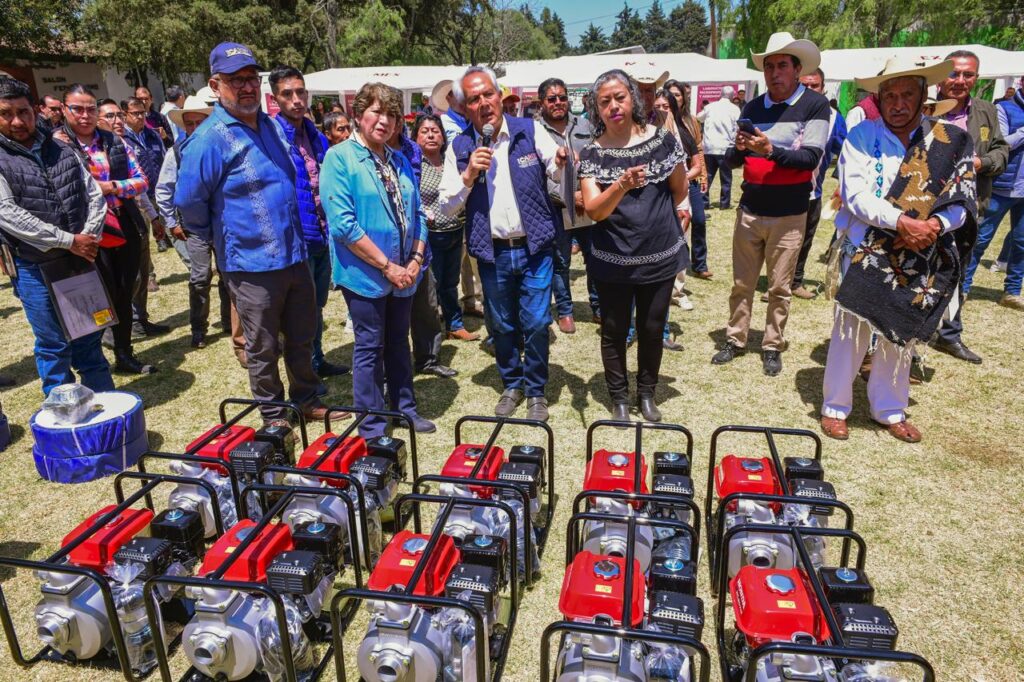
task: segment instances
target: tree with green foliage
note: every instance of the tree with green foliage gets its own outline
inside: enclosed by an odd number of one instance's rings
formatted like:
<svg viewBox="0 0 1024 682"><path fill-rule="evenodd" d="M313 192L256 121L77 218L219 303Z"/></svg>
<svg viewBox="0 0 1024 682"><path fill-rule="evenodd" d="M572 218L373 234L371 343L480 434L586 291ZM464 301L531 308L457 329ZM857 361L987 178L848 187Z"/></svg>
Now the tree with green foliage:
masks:
<svg viewBox="0 0 1024 682"><path fill-rule="evenodd" d="M361 66L386 65L401 59L402 34L405 26L402 14L399 10L385 7L380 0L369 0L366 4L360 7L352 18L345 22L342 32L337 41L337 50L340 63L350 67Z"/></svg>
<svg viewBox="0 0 1024 682"><path fill-rule="evenodd" d="M588 54L605 51L609 49L609 42L602 29L591 22L585 31L581 34L579 43L576 49L577 54Z"/></svg>
<svg viewBox="0 0 1024 682"><path fill-rule="evenodd" d="M711 33L704 7L693 0L685 0L682 4L673 8L669 15L669 39L667 52L691 52L701 54L707 54L709 41Z"/></svg>
<svg viewBox="0 0 1024 682"><path fill-rule="evenodd" d="M82 6L81 0L68 0L57 2L50 0L0 0L0 16L3 20L0 30L0 55L9 55L14 56L20 53L66 54L74 39L74 31L78 24Z"/></svg>
<svg viewBox="0 0 1024 682"><path fill-rule="evenodd" d="M660 0L655 0L650 6L644 20L644 31L645 35L643 44L648 52L656 53L669 52L673 41L672 34L673 29L664 12Z"/></svg>
<svg viewBox="0 0 1024 682"><path fill-rule="evenodd" d="M558 14L546 7L542 9L540 16L540 27L556 49L558 55L566 54L571 50L566 37L564 21L560 18Z"/></svg>
<svg viewBox="0 0 1024 682"><path fill-rule="evenodd" d="M610 46L616 49L643 44L645 37L644 21L635 10L631 9L628 3L624 3L623 9L616 15L617 21L610 39Z"/></svg>

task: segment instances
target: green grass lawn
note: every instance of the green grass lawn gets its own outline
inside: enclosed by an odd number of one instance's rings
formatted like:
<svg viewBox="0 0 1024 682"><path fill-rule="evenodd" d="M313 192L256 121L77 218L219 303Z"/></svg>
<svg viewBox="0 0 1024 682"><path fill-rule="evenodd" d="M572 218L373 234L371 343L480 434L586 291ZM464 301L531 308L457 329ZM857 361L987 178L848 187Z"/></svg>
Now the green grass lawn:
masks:
<svg viewBox="0 0 1024 682"><path fill-rule="evenodd" d="M900 648L921 653L933 663L941 680L998 682L1023 679L1024 651L1016 645L1024 585L1019 555L1024 539L1018 517L1024 507L1021 358L1024 315L998 306L1002 280L987 269L1007 229L1005 223L981 268L964 315L965 341L985 359L976 367L933 352L926 357L932 380L912 390L910 414L925 436L918 446L899 443L869 419L863 382L857 381L849 442L826 441L824 460L828 479L856 513L856 527L868 543L867 568L877 592L876 602L890 609L900 629ZM671 325L686 350L665 355L658 395L666 420L686 425L696 438L694 471L701 505L711 432L722 424L764 424L816 429L833 305L825 300L793 301L784 371L776 378L764 377L756 351L722 368L708 362L724 333L731 273L730 246L734 212L714 210L709 217L710 265L714 281L689 280L694 312L671 309ZM552 346L548 398L556 437L558 509L539 584L524 595L505 680L524 682L538 679L539 634L559 616L557 605L563 570L564 536L571 500L582 484L586 425L609 414L596 327L590 322L581 260L575 258L573 275L578 331L574 336L558 335ZM4 319L0 371L18 380L1 398L16 440L0 457L0 554L40 559L55 550L64 534L90 513L114 499L111 479L70 487L41 481L33 467L27 422L42 400L32 352L32 335L8 283L0 287L0 319ZM136 344L139 357L161 368L156 376L116 378L117 387L143 395L152 448L178 451L216 421L216 407L223 397L248 395L248 377L234 360L228 338L220 333L204 351L189 348L187 273L173 252L154 254L161 289L150 297L153 319L175 328L170 335ZM415 385L422 415L438 422L438 432L420 439L421 472L437 472L452 446L454 421L463 414L491 414L500 386L493 359L473 343L446 342L441 360L461 371L457 379L418 378ZM5 647L0 656L0 680L117 680L119 674L44 664L26 672L15 667ZM30 618L39 587L26 573L3 585L8 601L18 611L25 651L35 651ZM325 343L330 361L349 363L353 338L344 334L344 302L336 292L328 304ZM832 225L826 222L820 227L807 275L813 284L824 278L824 266L818 258L828 244ZM351 402L351 377L328 380L332 404ZM703 565L700 580L708 618L703 641L713 649L713 611ZM760 343L765 305L755 298L752 349ZM735 438L733 449L751 451L761 443ZM626 437L614 435L599 445L626 447ZM671 443L653 437L650 451ZM311 439L322 431L313 425Z"/></svg>

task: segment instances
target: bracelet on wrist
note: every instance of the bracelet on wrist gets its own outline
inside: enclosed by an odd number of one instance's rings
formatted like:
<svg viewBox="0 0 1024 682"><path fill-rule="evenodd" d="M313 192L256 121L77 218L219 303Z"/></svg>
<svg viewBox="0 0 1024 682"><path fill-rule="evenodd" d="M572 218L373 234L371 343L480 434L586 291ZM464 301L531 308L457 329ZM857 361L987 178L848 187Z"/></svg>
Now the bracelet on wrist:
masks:
<svg viewBox="0 0 1024 682"><path fill-rule="evenodd" d="M386 271L391 264L391 263L390 259L385 259L385 261L383 265L378 268L382 273Z"/></svg>

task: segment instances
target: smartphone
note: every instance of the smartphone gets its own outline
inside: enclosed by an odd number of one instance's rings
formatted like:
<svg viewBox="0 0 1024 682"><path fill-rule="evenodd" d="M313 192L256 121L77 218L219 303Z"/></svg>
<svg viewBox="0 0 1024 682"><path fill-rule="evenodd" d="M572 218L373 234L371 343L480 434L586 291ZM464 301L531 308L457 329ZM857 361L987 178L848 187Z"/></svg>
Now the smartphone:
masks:
<svg viewBox="0 0 1024 682"><path fill-rule="evenodd" d="M738 129L743 132L752 135L756 135L755 128L750 119L744 118L740 118L737 122Z"/></svg>

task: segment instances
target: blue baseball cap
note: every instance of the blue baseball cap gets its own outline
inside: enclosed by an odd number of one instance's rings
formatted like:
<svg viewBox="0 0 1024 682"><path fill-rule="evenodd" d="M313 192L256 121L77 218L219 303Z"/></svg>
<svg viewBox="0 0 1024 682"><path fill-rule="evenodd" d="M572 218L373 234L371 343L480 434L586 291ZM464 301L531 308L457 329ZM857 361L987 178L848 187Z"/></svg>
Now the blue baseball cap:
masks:
<svg viewBox="0 0 1024 682"><path fill-rule="evenodd" d="M221 73L228 74L235 73L246 67L260 68L254 57L252 50L246 46L238 43L225 42L218 45L211 51L209 59L211 74Z"/></svg>

